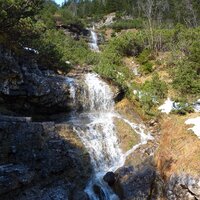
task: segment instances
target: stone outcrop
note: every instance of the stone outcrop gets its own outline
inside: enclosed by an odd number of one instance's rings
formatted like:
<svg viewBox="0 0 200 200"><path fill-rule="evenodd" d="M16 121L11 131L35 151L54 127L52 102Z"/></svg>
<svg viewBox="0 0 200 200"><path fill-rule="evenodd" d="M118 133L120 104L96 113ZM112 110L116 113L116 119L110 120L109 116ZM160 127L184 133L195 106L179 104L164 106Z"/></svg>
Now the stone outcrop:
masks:
<svg viewBox="0 0 200 200"><path fill-rule="evenodd" d="M66 35L69 35L75 39L78 40L81 38L86 37L87 39L90 35L90 31L82 26L83 25L75 24L70 24L66 25L62 24L58 24L57 27L59 29L65 30L64 31Z"/></svg>
<svg viewBox="0 0 200 200"><path fill-rule="evenodd" d="M66 81L65 77L59 76L52 71L40 68L36 62L29 57L28 56L26 60L24 57L18 57L13 54L9 51L2 47L0 47L0 102L1 106L4 105L7 109L22 113L42 113L40 114L49 113L55 113L61 111L66 111L70 109L71 104L70 99L70 95L69 86Z"/></svg>
<svg viewBox="0 0 200 200"><path fill-rule="evenodd" d="M198 176L194 177L196 176L186 175L172 175L169 180L167 186L166 190L168 200L200 200L200 177Z"/></svg>
<svg viewBox="0 0 200 200"><path fill-rule="evenodd" d="M0 199L46 199L44 200L53 199L76 199L81 196L87 199L87 195L83 191L84 188L90 176L91 171L90 158L84 146L68 124L63 123L61 124L56 124L53 122L33 122L28 118L7 117L0 116L1 121L0 122Z"/></svg>
<svg viewBox="0 0 200 200"><path fill-rule="evenodd" d="M119 169L115 172L117 179L113 187L113 190L117 193L120 198L120 199L127 200L136 200L140 199L144 200L153 199L159 199L163 194L162 188L163 184L156 172L155 168L153 166L145 165L138 168L134 168L133 166L125 166Z"/></svg>

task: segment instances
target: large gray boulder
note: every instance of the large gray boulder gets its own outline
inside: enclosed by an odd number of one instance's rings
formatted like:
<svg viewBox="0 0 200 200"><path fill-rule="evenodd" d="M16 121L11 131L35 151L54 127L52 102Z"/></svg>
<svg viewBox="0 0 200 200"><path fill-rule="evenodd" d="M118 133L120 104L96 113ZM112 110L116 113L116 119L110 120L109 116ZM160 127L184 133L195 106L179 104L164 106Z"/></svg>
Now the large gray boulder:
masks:
<svg viewBox="0 0 200 200"><path fill-rule="evenodd" d="M124 166L116 171L115 173L117 181L115 183L113 187L113 189L121 199L126 200L134 200L143 199L141 200L158 199L163 195L162 190L163 186L159 179L153 166L143 166L137 169L132 166Z"/></svg>

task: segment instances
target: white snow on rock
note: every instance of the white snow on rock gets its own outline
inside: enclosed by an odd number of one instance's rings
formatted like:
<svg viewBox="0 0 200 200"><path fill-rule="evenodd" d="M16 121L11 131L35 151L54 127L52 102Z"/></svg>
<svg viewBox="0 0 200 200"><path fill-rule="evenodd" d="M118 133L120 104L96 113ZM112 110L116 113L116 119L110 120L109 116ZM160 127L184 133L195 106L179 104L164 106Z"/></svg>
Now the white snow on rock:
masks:
<svg viewBox="0 0 200 200"><path fill-rule="evenodd" d="M23 48L26 50L32 52L36 54L38 54L40 53L36 50L32 48L26 47Z"/></svg>
<svg viewBox="0 0 200 200"><path fill-rule="evenodd" d="M158 108L160 111L161 109L162 114L163 113L169 114L172 110L174 107L174 100L173 102L170 98L166 98L168 99L164 102L165 103Z"/></svg>
<svg viewBox="0 0 200 200"><path fill-rule="evenodd" d="M200 117L196 117L196 118L189 119L185 121L185 124L189 125L187 124L193 124L194 126L193 127L188 129L188 130L192 130L193 131L196 136L197 134L197 136L200 140Z"/></svg>

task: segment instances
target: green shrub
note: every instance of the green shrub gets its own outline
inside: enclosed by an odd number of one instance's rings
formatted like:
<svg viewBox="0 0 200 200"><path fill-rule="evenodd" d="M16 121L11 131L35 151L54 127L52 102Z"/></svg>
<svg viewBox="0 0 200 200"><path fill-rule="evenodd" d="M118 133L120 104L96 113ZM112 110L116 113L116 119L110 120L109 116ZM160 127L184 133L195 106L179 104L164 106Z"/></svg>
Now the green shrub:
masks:
<svg viewBox="0 0 200 200"><path fill-rule="evenodd" d="M173 87L178 90L178 91L184 95L193 94L198 94L200 91L200 74L199 76L196 68L196 64L188 61L189 60L184 60L178 64L175 69L172 78L173 76Z"/></svg>
<svg viewBox="0 0 200 200"><path fill-rule="evenodd" d="M121 20L117 21L110 26L110 27L116 31L120 31L126 29L139 29L143 28L143 23L142 19L141 19L137 18L139 19L135 19Z"/></svg>
<svg viewBox="0 0 200 200"><path fill-rule="evenodd" d="M152 63L148 61L149 62L147 62L140 66L140 71L144 74L148 74L152 72L153 72L153 64Z"/></svg>
<svg viewBox="0 0 200 200"><path fill-rule="evenodd" d="M61 31L55 30L51 29L53 30L48 30L44 33L40 39L40 40L33 41L33 45L32 47L38 50L39 54L37 56L40 62L45 66L53 68L62 68L68 70L69 66L65 61L69 61L72 65L80 64L78 65L87 64L94 64L98 62L98 56L96 56L96 53L90 51L90 50L87 43L83 40L77 41L70 37L71 36L67 36Z"/></svg>
<svg viewBox="0 0 200 200"><path fill-rule="evenodd" d="M144 64L148 62L151 54L151 51L149 49L145 49L138 55L137 60L139 63L140 64Z"/></svg>
<svg viewBox="0 0 200 200"><path fill-rule="evenodd" d="M167 95L168 90L167 85L164 81L160 80L159 75L156 73L155 73L150 81L145 81L145 82L142 87L142 91L144 91L144 93L148 93L149 94L153 97L155 97L157 100L162 99L163 99L168 96Z"/></svg>

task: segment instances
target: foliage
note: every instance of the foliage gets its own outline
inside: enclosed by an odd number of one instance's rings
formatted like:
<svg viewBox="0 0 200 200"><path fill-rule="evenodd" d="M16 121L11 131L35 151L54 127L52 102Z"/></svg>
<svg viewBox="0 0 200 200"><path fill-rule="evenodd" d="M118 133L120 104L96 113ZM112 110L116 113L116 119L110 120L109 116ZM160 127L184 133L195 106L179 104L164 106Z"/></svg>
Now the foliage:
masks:
<svg viewBox="0 0 200 200"><path fill-rule="evenodd" d="M149 49L145 49L138 55L137 60L141 66L140 67L140 71L145 74L151 73L153 70L153 64L149 61L151 57L151 51Z"/></svg>
<svg viewBox="0 0 200 200"><path fill-rule="evenodd" d="M127 20L121 20L117 21L110 26L113 29L117 31L120 31L126 29L139 29L143 28L143 24L142 19L131 19Z"/></svg>
<svg viewBox="0 0 200 200"><path fill-rule="evenodd" d="M141 40L141 35L136 33L126 33L114 38L112 38L106 46L102 53L101 52L99 64L97 65L95 69L98 73L107 78L113 79L116 82L123 88L127 89L128 81L130 81L133 75L127 67L123 65L122 58L124 56L129 56L138 54L141 50L143 48Z"/></svg>
<svg viewBox="0 0 200 200"><path fill-rule="evenodd" d="M172 111L172 113L182 115L187 115L185 114L190 113L194 112L194 110L192 106L185 102L180 102L178 105L179 108Z"/></svg>
<svg viewBox="0 0 200 200"><path fill-rule="evenodd" d="M175 69L173 75L173 84L174 88L181 92L181 93L186 95L191 94L198 94L200 91L200 77L197 72L195 64L187 60L184 60L178 64Z"/></svg>
<svg viewBox="0 0 200 200"><path fill-rule="evenodd" d="M42 8L42 6L44 2L44 0L35 0L31 1L21 0L0 0L0 33L3 34L1 33L7 34L7 35L10 39L11 40L16 41L23 40L23 39L28 41L30 36L31 37L36 37L38 34L37 25L35 28L35 16Z"/></svg>
<svg viewBox="0 0 200 200"><path fill-rule="evenodd" d="M160 100L165 98L167 95L168 90L167 85L164 81L161 81L158 74L156 73L155 73L150 81L145 81L141 88L141 94L139 100L140 101L142 106L145 110L148 115L149 113L150 115L151 111L156 104L159 103Z"/></svg>
<svg viewBox="0 0 200 200"><path fill-rule="evenodd" d="M45 25L48 29L52 29L55 28L56 22L55 15L59 8L58 7L55 2L54 2L50 0L46 0L42 9L39 13L38 16L39 20L41 20Z"/></svg>
<svg viewBox="0 0 200 200"><path fill-rule="evenodd" d="M144 91L144 93L149 93L158 100L160 99L164 99L167 95L167 89L168 91L166 83L164 81L160 80L159 75L156 73L155 73L150 81L145 81L145 82L142 87L142 91Z"/></svg>
<svg viewBox="0 0 200 200"><path fill-rule="evenodd" d="M72 0L67 0L64 6L72 10L73 15L79 16L82 18L93 17L94 19L100 17L98 16L103 16L112 12L116 12L119 19L123 15L127 15L132 16L135 18L140 18L138 17L146 18L151 21L151 25L154 26L154 24L160 25L164 24L168 27L171 27L176 24L179 23L186 25L188 27L196 27L200 24L199 18L200 20L200 7L199 0L152 0L148 1L144 0L92 0L94 1L86 0L80 0L76 1Z"/></svg>
<svg viewBox="0 0 200 200"><path fill-rule="evenodd" d="M33 45L35 45L34 48L35 48L40 52L38 56L39 60L46 66L51 66L55 68L63 68L70 67L66 64L66 60L72 64L93 64L97 62L98 58L95 53L91 52L88 47L87 43L83 40L77 41L70 37L71 36L66 36L62 31L52 30L47 30L42 36L40 40L39 41L35 41Z"/></svg>

